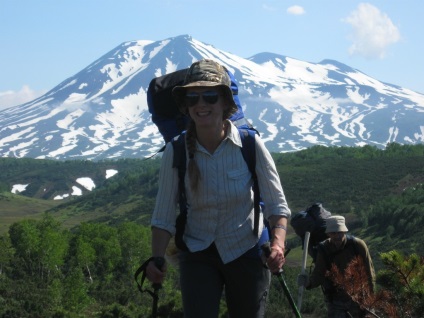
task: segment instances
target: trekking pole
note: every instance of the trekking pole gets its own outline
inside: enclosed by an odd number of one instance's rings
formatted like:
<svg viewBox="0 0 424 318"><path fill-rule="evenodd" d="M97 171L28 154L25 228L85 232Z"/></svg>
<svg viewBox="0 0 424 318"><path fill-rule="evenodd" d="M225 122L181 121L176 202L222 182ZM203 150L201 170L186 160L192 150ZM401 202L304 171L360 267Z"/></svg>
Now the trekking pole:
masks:
<svg viewBox="0 0 424 318"><path fill-rule="evenodd" d="M310 236L310 232L306 232L305 234L303 250L302 264L301 275L304 275L306 272L306 267L308 252L308 248ZM304 286L300 286L298 290L298 299L297 306L300 312L301 309L303 296L303 295L305 287Z"/></svg>
<svg viewBox="0 0 424 318"><path fill-rule="evenodd" d="M158 295L159 289L163 288L162 287L162 285L157 283L154 283L153 285L152 283L153 291L154 289L152 298L153 296L152 314L152 318L156 318L157 317L158 299L159 298ZM162 257L158 257L154 259L154 263L156 267L160 270L161 270L164 264L164 260Z"/></svg>
<svg viewBox="0 0 424 318"><path fill-rule="evenodd" d="M282 286L284 292L288 300L290 305L292 308L293 312L297 318L301 318L300 312L296 306L296 305L285 281L281 269L278 273L274 273L272 274L277 275L278 279L280 282ZM271 250L270 243L268 242L264 244L261 247L267 258L271 255Z"/></svg>
<svg viewBox="0 0 424 318"><path fill-rule="evenodd" d="M135 273L134 276L138 288L141 293L147 292L153 298L152 311L152 318L157 318L158 298L159 289L163 286L161 284L157 283L152 284L153 291L146 289L142 288L144 281L146 277L146 269L149 262L153 260L156 267L161 270L165 262L164 258L160 257L151 257L140 266ZM139 283L138 278L138 277L142 272L141 283Z"/></svg>

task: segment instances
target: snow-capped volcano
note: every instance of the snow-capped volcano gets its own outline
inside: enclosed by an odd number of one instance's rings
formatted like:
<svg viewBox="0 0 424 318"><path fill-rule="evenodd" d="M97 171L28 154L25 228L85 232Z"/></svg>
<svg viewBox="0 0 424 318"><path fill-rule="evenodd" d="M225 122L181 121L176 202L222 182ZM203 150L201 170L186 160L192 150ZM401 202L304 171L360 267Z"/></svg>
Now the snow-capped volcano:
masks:
<svg viewBox="0 0 424 318"><path fill-rule="evenodd" d="M356 146L368 144L383 147L390 142L414 144L424 142L424 95L398 86L381 82L337 61L325 60L319 63L311 63L272 53L261 53L247 59L218 49L211 45L203 43L186 35L159 41L139 41L125 42L109 52L75 75L67 79L41 97L31 102L0 111L0 156L63 159L93 159L143 157L156 153L164 144L162 137L151 120L147 105L146 90L152 78L187 67L193 62L202 58L211 58L223 64L235 75L239 88L239 95L246 116L260 132L271 152L284 152L298 150L315 145Z"/></svg>

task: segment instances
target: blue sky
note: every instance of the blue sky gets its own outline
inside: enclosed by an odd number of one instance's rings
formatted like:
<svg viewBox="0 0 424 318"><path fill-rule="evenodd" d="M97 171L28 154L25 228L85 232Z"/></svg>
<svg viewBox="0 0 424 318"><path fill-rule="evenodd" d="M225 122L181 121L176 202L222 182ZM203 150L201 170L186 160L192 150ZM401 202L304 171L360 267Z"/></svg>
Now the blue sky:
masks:
<svg viewBox="0 0 424 318"><path fill-rule="evenodd" d="M187 33L198 40L245 58L261 52L271 52L310 62L319 62L324 59L333 59L357 69L381 81L397 85L424 93L424 69L422 56L424 49L424 0L382 0L364 1L342 0L307 0L301 1L269 0L78 0L0 0L0 109L30 101L56 86L123 42L135 40L161 40Z"/></svg>

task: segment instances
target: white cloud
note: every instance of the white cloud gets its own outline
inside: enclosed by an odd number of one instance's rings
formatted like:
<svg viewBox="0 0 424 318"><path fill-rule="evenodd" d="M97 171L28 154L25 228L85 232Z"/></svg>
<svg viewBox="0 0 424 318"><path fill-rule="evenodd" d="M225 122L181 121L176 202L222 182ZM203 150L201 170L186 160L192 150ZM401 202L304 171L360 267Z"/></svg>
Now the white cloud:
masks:
<svg viewBox="0 0 424 318"><path fill-rule="evenodd" d="M352 55L358 55L370 58L384 58L386 55L387 47L392 44L397 43L401 37L398 29L387 15L374 6L368 3L361 3L355 11L351 12L349 16L342 20L351 25L353 29L351 36L353 42L349 49L349 53Z"/></svg>
<svg viewBox="0 0 424 318"><path fill-rule="evenodd" d="M18 91L9 90L9 91L0 92L0 111L9 107L19 105L33 100L39 97L47 92L47 90L36 91L31 89L29 86L25 85Z"/></svg>
<svg viewBox="0 0 424 318"><path fill-rule="evenodd" d="M291 6L287 9L287 13L294 15L300 15L305 14L305 11L303 7L296 5L292 6Z"/></svg>

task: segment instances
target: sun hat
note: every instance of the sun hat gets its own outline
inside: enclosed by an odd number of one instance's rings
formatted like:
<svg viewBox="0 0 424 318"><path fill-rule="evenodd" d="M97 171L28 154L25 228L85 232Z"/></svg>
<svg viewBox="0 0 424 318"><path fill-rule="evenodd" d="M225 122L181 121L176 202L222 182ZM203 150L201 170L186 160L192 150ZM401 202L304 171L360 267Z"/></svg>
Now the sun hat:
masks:
<svg viewBox="0 0 424 318"><path fill-rule="evenodd" d="M332 216L326 219L326 233L339 232L348 232L348 230L345 224L345 218L342 216Z"/></svg>
<svg viewBox="0 0 424 318"><path fill-rule="evenodd" d="M180 110L184 113L186 112L184 101L185 90L190 87L221 87L231 103L231 111L232 113L237 111L237 107L232 97L231 82L230 78L224 66L210 59L203 59L193 63L188 70L182 85L174 87L172 94Z"/></svg>

